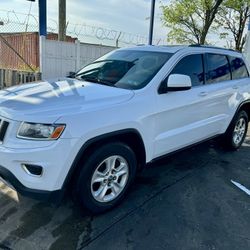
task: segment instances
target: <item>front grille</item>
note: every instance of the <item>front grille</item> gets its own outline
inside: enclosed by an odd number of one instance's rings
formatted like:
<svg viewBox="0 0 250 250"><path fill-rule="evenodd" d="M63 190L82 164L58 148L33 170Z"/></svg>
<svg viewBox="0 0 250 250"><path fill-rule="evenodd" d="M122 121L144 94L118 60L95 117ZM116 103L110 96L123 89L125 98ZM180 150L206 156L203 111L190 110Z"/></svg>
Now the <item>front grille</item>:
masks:
<svg viewBox="0 0 250 250"><path fill-rule="evenodd" d="M0 119L0 143L2 143L5 137L9 124L9 122L5 121Z"/></svg>

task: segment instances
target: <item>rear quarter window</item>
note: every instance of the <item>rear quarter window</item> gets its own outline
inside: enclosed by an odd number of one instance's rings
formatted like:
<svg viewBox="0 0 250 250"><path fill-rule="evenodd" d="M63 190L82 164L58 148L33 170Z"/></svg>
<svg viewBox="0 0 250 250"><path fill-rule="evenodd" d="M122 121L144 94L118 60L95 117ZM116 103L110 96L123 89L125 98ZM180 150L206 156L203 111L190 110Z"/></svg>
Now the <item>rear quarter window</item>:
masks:
<svg viewBox="0 0 250 250"><path fill-rule="evenodd" d="M242 58L240 58L229 56L229 58L232 74L232 80L245 78L249 77L249 74L246 66Z"/></svg>

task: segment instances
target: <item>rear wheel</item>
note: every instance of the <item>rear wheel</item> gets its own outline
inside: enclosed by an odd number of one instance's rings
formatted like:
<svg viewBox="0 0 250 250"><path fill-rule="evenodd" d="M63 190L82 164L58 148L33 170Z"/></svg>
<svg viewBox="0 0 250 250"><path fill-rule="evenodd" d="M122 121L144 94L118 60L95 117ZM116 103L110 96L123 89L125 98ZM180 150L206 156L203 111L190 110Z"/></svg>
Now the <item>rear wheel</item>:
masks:
<svg viewBox="0 0 250 250"><path fill-rule="evenodd" d="M131 148L122 143L113 143L102 146L89 156L88 160L84 163L76 184L76 193L81 204L84 207L91 212L95 214L104 212L119 204L125 196L128 189L135 177L137 164L135 155Z"/></svg>
<svg viewBox="0 0 250 250"><path fill-rule="evenodd" d="M236 150L241 146L245 139L247 133L248 127L248 117L247 113L243 110L241 110L236 116L230 125L224 136L225 140L225 145L228 149L232 150Z"/></svg>

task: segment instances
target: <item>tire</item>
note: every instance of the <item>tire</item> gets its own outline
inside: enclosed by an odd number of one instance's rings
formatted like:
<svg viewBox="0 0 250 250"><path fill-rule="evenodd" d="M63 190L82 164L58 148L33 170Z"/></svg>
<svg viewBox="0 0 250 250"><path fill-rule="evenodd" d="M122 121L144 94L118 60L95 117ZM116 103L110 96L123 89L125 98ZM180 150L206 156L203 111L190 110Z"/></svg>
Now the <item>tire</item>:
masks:
<svg viewBox="0 0 250 250"><path fill-rule="evenodd" d="M239 111L231 123L224 136L224 143L225 147L229 150L233 150L234 151L240 148L245 139L247 133L248 127L248 117L247 113L243 110Z"/></svg>
<svg viewBox="0 0 250 250"><path fill-rule="evenodd" d="M125 144L117 142L104 145L99 148L90 155L86 162L82 164L81 170L76 182L75 193L80 204L92 214L98 214L103 213L111 209L120 203L125 197L130 186L134 179L136 174L137 162L135 154L130 147Z"/></svg>

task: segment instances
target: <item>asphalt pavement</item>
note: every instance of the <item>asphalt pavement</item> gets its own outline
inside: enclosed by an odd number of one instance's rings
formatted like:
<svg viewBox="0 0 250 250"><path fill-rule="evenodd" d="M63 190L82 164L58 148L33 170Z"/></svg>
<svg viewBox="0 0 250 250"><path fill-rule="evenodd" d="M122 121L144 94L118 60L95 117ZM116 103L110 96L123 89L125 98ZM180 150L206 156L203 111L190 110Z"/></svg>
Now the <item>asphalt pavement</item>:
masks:
<svg viewBox="0 0 250 250"><path fill-rule="evenodd" d="M250 129L247 138L241 149L236 152L226 152L216 140L207 142L167 157L151 165L139 175L128 196L122 204L108 213L98 216L90 216L75 205L70 199L66 198L60 206L43 203L20 196L0 181L0 250L40 250L44 249L57 250L86 249L91 250L106 249L110 250L137 249L215 249L250 249L250 192L250 145Z"/></svg>

